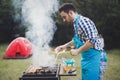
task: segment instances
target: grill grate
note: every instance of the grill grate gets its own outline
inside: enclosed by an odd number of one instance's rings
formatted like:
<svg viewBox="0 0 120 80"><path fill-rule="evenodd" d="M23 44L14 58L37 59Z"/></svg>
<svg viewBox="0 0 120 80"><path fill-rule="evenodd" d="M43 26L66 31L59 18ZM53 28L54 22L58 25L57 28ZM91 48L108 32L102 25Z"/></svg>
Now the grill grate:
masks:
<svg viewBox="0 0 120 80"><path fill-rule="evenodd" d="M18 79L21 80L59 80L59 77L60 65L56 65L55 67L48 66L46 67L42 67L42 66L38 68L33 67L35 66L31 66L24 72L23 72L22 76Z"/></svg>

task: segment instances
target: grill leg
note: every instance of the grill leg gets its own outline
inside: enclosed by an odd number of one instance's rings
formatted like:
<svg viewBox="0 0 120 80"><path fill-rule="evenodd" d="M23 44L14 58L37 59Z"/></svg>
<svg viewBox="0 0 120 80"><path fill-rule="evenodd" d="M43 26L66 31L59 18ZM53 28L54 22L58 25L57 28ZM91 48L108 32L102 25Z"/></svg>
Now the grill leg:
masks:
<svg viewBox="0 0 120 80"><path fill-rule="evenodd" d="M61 80L61 76L58 76L58 80Z"/></svg>

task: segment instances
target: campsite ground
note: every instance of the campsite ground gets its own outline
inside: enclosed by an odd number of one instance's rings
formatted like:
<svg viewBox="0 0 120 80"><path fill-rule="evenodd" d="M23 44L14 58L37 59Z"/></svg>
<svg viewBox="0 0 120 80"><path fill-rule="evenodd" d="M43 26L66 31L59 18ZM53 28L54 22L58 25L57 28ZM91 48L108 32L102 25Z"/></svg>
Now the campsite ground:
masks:
<svg viewBox="0 0 120 80"><path fill-rule="evenodd" d="M32 61L32 57L31 57L27 59L3 59L3 56L8 45L9 44L0 44L0 80L19 80L20 75L21 77L22 72L30 66ZM107 51L108 60L106 74L105 72L104 80L120 80L120 75L119 77L120 73L120 50L109 50L111 51ZM75 61L75 65L77 69L77 76L73 77L62 77L62 80L82 80L78 78L82 78L79 75L81 74L79 68L80 68L79 66L79 62L80 56L74 56L74 57L70 55L66 54L61 54L58 58L58 63L62 63L61 59L62 57L69 58L74 58L76 62ZM53 55L56 53L52 52ZM68 53L67 51L66 53Z"/></svg>

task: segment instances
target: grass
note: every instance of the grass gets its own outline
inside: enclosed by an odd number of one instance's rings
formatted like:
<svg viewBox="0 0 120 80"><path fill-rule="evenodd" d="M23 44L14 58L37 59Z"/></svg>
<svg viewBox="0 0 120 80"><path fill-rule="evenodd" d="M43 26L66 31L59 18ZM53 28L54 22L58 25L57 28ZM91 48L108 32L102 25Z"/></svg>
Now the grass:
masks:
<svg viewBox="0 0 120 80"><path fill-rule="evenodd" d="M3 55L5 54L6 49L8 45L9 44L0 44L0 80L19 80L19 77L23 74L21 73L30 66L32 61L32 58L24 59L3 59ZM107 51L107 55L108 59L107 68L106 72L104 76L104 80L120 80L120 50L109 50L111 51ZM62 54L60 55L59 56L57 62L60 63L62 63L62 59L63 57L66 58L72 59L71 58L75 59L76 63L75 61L75 66L77 69L77 76L69 77L62 77L62 79L60 80L81 80L81 76L79 75L81 75L80 68L79 64L80 60L81 57L79 56L74 56L74 57L68 54ZM54 55L54 52L53 53Z"/></svg>

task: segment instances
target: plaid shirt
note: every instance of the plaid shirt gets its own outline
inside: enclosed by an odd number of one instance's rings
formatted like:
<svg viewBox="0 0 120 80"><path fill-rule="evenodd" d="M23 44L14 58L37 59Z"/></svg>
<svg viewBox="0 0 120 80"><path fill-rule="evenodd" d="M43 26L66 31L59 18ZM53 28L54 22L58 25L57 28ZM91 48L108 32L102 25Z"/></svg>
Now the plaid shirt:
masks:
<svg viewBox="0 0 120 80"><path fill-rule="evenodd" d="M87 41L91 42L92 43L93 43L95 49L99 50L103 50L103 47L99 45L101 45L102 44L99 38L98 33L98 32L94 23L88 18L81 15L77 15L77 16L73 23L75 32L75 36L77 34L83 42L84 43Z"/></svg>

